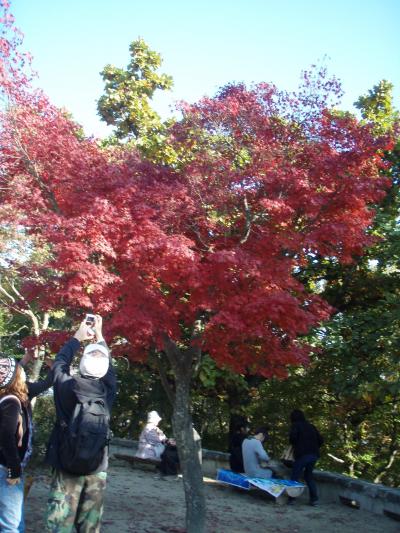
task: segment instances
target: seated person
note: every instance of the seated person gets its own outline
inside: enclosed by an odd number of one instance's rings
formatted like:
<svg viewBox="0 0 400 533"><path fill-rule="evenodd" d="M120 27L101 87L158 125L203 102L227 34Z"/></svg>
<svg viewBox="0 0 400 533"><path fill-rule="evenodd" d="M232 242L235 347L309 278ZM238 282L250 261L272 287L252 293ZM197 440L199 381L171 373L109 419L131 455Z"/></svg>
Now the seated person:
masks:
<svg viewBox="0 0 400 533"><path fill-rule="evenodd" d="M243 458L242 451L242 444L244 440L248 434L248 430L245 424L239 422L236 426L231 436L229 448L230 456L229 461L230 463L230 467L233 472L242 473L244 472Z"/></svg>
<svg viewBox="0 0 400 533"><path fill-rule="evenodd" d="M267 479L271 478L273 473L270 468L263 467L261 463L262 461L268 463L270 459L262 444L267 437L267 427L260 427L255 430L254 435L245 438L242 444L242 448L244 471L247 476Z"/></svg>
<svg viewBox="0 0 400 533"><path fill-rule="evenodd" d="M180 466L178 453L175 439L171 438L166 441L165 449L161 455L161 462L158 468L161 474L165 476L171 475L176 477Z"/></svg>
<svg viewBox="0 0 400 533"><path fill-rule="evenodd" d="M148 413L146 426L141 433L139 439L139 445L135 456L139 458L148 459L161 460L161 455L165 448L164 442L168 439L161 429L157 428L161 418L156 411L152 411Z"/></svg>

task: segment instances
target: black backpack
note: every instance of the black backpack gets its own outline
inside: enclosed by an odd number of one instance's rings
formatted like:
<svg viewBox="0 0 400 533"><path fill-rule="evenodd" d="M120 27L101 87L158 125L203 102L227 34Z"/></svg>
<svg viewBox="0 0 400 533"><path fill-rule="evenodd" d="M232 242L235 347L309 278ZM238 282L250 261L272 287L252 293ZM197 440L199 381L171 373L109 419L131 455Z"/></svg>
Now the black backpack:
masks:
<svg viewBox="0 0 400 533"><path fill-rule="evenodd" d="M95 472L101 464L105 453L105 449L109 442L110 438L109 420L110 418L106 400L107 392L104 384L98 380L96 384L103 390L96 394L81 391L85 387L80 387L82 378L77 376L74 390L77 400L75 408L69 421L60 420L61 431L59 449L59 457L61 468L67 472L77 475L87 475Z"/></svg>

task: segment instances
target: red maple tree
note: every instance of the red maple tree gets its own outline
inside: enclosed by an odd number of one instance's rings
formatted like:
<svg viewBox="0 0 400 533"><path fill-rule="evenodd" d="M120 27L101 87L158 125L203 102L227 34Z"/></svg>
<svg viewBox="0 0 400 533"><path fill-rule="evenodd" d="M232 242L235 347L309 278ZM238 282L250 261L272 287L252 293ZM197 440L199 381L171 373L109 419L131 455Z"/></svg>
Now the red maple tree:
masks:
<svg viewBox="0 0 400 533"><path fill-rule="evenodd" d="M2 85L11 103L1 115L1 222L17 224L51 247L49 260L28 267L42 274L42 284L25 284L25 297L38 300L43 308L93 309L108 316L107 335L114 340L114 351L140 360L152 353L162 372L167 361L175 378L174 390L170 389L163 373L165 386L174 404L173 424L181 455L188 507L187 531L200 531L204 526L204 498L201 485L202 475L192 434L190 412L190 383L204 353L238 372L257 373L266 377L286 375L288 365L306 364L310 349L298 339L333 311L318 295L308 293L295 275L302 266L317 257L332 257L347 263L371 241L366 232L374 214L370 206L382 198L388 183L379 174L382 150L387 139L378 140L351 115L333 111L328 98L339 95L339 85L322 72L314 78L306 74L302 89L296 94L286 94L265 83L249 89L241 85L228 86L215 97L192 106L182 105L183 118L171 131L170 143L186 158L172 169L145 162L127 147L103 149L94 139L83 138L77 126L42 94L31 90L26 81L16 76Z"/></svg>

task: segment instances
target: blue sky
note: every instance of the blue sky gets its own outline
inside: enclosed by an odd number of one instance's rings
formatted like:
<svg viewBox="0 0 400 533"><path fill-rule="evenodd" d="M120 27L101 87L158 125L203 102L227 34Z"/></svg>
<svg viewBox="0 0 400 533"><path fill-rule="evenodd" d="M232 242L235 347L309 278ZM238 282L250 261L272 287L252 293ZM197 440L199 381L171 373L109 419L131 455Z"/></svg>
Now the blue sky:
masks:
<svg viewBox="0 0 400 533"><path fill-rule="evenodd" d="M258 82L272 82L282 89L292 90L296 87L302 70L323 59L330 72L341 79L345 93L342 108L350 109L359 95L364 94L381 79L386 78L395 85L396 106L400 108L400 0L201 0L13 0L11 10L16 18L16 23L25 34L25 48L34 55L34 67L40 75L39 84L55 104L67 108L84 127L87 134L106 135L109 131L96 115L96 101L102 93L103 86L99 73L107 63L124 68L129 61L128 47L131 41L140 36L163 57L162 71L174 77L174 91L155 97L155 108L167 118L176 100L195 101L205 95L212 95L222 86L231 81Z"/></svg>

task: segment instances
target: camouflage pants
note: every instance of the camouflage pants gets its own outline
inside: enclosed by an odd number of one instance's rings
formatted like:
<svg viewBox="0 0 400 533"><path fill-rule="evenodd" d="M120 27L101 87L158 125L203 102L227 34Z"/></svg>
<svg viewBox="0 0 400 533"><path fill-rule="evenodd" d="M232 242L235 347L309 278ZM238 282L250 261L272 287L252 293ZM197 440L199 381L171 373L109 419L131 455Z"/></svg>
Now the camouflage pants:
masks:
<svg viewBox="0 0 400 533"><path fill-rule="evenodd" d="M51 483L45 520L45 531L53 533L70 533L74 531L74 525L78 533L98 533L100 530L100 526L103 510L103 500L107 474L106 472L101 472L96 474L80 476L75 476L61 471L55 470Z"/></svg>

